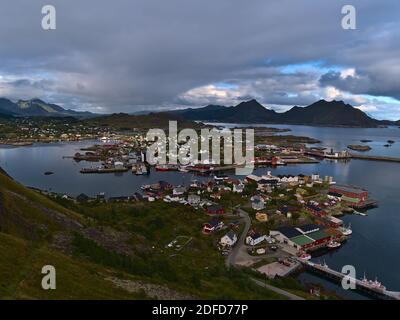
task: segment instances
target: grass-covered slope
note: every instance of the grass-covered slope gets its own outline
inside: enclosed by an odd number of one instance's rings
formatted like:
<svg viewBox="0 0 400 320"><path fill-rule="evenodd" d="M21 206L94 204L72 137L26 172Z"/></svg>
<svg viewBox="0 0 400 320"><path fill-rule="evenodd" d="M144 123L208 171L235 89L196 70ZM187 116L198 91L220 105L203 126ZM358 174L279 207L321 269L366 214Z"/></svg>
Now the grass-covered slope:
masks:
<svg viewBox="0 0 400 320"><path fill-rule="evenodd" d="M52 200L15 182L3 172L0 173L0 298L5 299L191 299L262 299L281 298L275 294L259 287L252 283L245 272L225 269L223 257L217 251L215 245L220 235L206 236L201 233L201 225L209 219L201 212L182 205L171 205L163 202L110 204L94 203L83 205L60 199ZM41 286L42 275L41 270L44 265L54 265L57 273L57 290L43 290ZM192 239L181 251L166 247L176 237L183 243Z"/></svg>

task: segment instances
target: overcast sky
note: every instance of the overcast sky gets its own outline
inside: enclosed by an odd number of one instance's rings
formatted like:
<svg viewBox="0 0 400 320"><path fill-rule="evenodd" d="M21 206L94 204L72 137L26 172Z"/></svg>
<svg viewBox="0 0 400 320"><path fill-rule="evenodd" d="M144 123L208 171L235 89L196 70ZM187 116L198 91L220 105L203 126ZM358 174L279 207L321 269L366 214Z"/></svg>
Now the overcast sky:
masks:
<svg viewBox="0 0 400 320"><path fill-rule="evenodd" d="M356 106L378 119L400 119L400 0L354 0L340 1L282 0L278 1L266 0L115 0L111 1L89 0L0 0L0 95L14 100L38 97L71 109L99 112L129 112L214 104L234 105L243 100L255 98L267 107L281 112L295 105L305 106L321 98L343 100ZM357 30L343 30L341 24L341 7L346 4L353 4L357 10ZM44 31L41 26L41 8L48 3L56 7L57 30Z"/></svg>

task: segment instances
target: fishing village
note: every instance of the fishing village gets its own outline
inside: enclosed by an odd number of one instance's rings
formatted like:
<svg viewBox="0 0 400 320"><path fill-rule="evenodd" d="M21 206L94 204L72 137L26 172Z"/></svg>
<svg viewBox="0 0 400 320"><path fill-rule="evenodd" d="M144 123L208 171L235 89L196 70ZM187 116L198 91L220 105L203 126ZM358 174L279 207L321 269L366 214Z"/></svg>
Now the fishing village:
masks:
<svg viewBox="0 0 400 320"><path fill-rule="evenodd" d="M150 165L146 160L146 148L148 143L142 135L124 141L111 137L102 137L99 143L82 149L70 158L78 162L83 161L96 164L81 169L81 174L106 173L144 175L174 171L178 174L189 174L193 177L188 185L174 185L165 180L161 180L156 183L142 185L140 190L134 190L130 196L107 196L104 192L93 196L81 194L76 197L45 192L49 196L80 203L103 202L115 203L148 202L155 204L159 202L191 208L204 217L204 222L199 231L206 237L213 237L216 249L226 258L226 267L249 268L269 279L284 278L305 270L316 273L334 281L339 281L341 273L330 269L326 264L311 262L312 257L317 257L329 251L339 250L347 241L351 241L352 229L351 225L345 225L340 216L351 214L367 217L369 209L378 206L378 201L371 198L368 191L359 186L337 184L332 176L321 176L317 173L310 175L272 175L268 168L298 164L317 163L323 159L339 161L350 161L350 154L346 151L336 152L322 148L309 148L304 145L286 146L259 144L255 146L255 159L254 164L256 168L266 168L265 174L258 175L254 174L239 177L234 174L234 166L225 165L206 164L194 161L188 165L168 164ZM385 287L376 280L372 281L365 278L359 280L359 290L371 296L386 299L399 299L396 293L387 294ZM191 241L191 235L184 235L172 241L165 246L179 251Z"/></svg>
<svg viewBox="0 0 400 320"><path fill-rule="evenodd" d="M151 164L147 161L146 149L154 142L146 140L145 131L119 132L106 127L70 125L70 133L65 133L65 127L60 130L46 128L32 131L41 133L36 138L7 140L9 144L16 146L40 142L75 141L87 141L87 145L75 153L62 157L83 164L78 170L84 175L99 174L131 175L136 176L156 175L162 177L157 183L143 184L139 190L132 190L130 195L108 195L104 192L89 195L82 193L76 196L35 189L41 193L59 201L68 201L84 205L95 203L124 204L135 203L150 203L156 207L161 204L182 207L182 210L192 210L201 216L203 221L197 231L204 237L213 239L215 250L225 258L227 268L247 268L258 274L258 281L264 277L271 280L288 278L305 270L339 283L344 275L328 267L325 262L315 263L316 257L338 250L351 240L352 226L344 223L341 217L350 214L366 217L369 209L379 205L362 186L344 185L337 183L334 176L321 176L317 171L313 174L273 174L269 169L283 166L312 165L322 161L347 162L356 159L379 161L400 162L400 159L351 152L347 150L338 151L321 146L319 141L312 138L278 134L287 131L274 128L255 128L254 159L251 164L259 172L245 176L235 176L235 170L241 165L215 163L212 158L204 161L192 156L188 144L177 144L177 153L184 153L187 165L172 162ZM377 279L369 280L365 277L356 280L358 289L367 295L385 299L399 299L400 295L387 290ZM164 246L170 250L180 251L190 244L194 234L178 235ZM189 184L173 184L161 176L164 172L191 176ZM361 152L368 150L352 145L348 149ZM320 289L310 288L311 294L318 295ZM52 175L53 171L45 171L44 175ZM200 155L208 151L199 148ZM389 146L396 142L390 141Z"/></svg>

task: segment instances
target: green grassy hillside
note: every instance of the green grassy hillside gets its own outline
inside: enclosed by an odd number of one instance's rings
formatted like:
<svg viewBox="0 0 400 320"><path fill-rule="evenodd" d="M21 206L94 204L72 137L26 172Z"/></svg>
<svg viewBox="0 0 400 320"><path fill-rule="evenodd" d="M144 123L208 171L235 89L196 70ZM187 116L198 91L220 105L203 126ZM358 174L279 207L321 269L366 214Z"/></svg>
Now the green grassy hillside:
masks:
<svg viewBox="0 0 400 320"><path fill-rule="evenodd" d="M60 199L52 200L15 182L3 172L0 172L0 257L0 298L5 299L202 299L276 299L281 297L253 284L246 273L235 270L226 271L223 258L216 249L215 244L220 234L213 237L202 235L200 226L209 219L203 213L182 205L170 205L163 202L118 204L90 203L83 205ZM42 290L41 285L42 275L41 270L44 265L54 265L57 273L57 290ZM190 240L180 251L166 246L175 239L183 245Z"/></svg>

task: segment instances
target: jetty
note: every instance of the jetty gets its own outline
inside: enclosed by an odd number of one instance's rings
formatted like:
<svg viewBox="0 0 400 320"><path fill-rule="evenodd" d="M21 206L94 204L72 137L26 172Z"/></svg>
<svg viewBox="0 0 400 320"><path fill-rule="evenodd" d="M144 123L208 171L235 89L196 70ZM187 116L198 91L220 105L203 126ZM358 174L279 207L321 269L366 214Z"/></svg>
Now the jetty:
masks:
<svg viewBox="0 0 400 320"><path fill-rule="evenodd" d="M84 174L103 173L113 173L122 172L126 172L130 169L123 167L125 168L84 168L80 170L80 173Z"/></svg>
<svg viewBox="0 0 400 320"><path fill-rule="evenodd" d="M400 163L400 158L394 157L381 156L369 155L364 155L351 153L350 156L353 159L357 159L374 161L378 161L393 162Z"/></svg>
<svg viewBox="0 0 400 320"><path fill-rule="evenodd" d="M327 263L321 264L315 263L297 258L298 261L303 264L306 270L314 273L329 279L340 283L346 277L349 281L353 280L356 285L356 290L363 293L378 299L387 300L400 300L400 292L392 291L387 290L382 284L375 280L375 281L368 280L364 277L362 280L354 278L342 273L332 269L328 267Z"/></svg>

